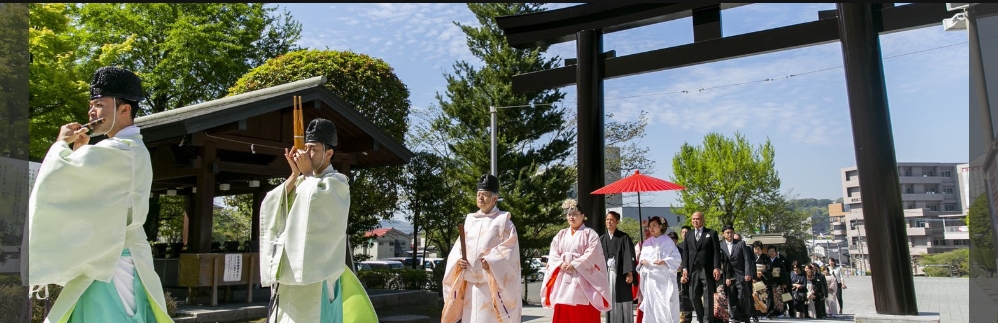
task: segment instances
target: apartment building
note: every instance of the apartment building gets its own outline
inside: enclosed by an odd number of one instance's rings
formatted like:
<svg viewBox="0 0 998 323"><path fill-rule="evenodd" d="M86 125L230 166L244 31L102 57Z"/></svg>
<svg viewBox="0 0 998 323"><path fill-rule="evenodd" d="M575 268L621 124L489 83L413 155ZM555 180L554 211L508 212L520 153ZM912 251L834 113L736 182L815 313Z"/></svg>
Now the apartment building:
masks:
<svg viewBox="0 0 998 323"><path fill-rule="evenodd" d="M918 259L927 254L941 253L970 246L965 221L968 206L965 197L970 194L970 181L961 178L965 169L969 172L968 164L946 163L906 163L898 162L899 176L909 247L916 275L922 273L921 266L918 266ZM853 267L863 271L869 270L867 235L863 221L861 190L858 169L854 166L841 170L844 203L841 207L831 205L829 214L833 223L832 235L842 237L840 228L844 230Z"/></svg>

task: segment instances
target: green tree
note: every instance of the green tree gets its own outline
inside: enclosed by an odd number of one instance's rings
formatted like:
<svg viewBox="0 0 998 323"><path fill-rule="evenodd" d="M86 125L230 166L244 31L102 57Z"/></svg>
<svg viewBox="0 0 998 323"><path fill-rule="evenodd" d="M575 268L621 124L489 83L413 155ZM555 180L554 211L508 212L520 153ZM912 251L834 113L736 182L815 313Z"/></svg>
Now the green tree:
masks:
<svg viewBox="0 0 998 323"><path fill-rule="evenodd" d="M299 50L270 60L241 77L229 91L229 96L323 75L328 79L325 87L354 107L364 116L394 139L404 144L410 108L409 90L395 74L393 69L383 60L366 55L347 51L319 50ZM398 197L399 187L402 183L402 166L389 166L352 171L350 219L348 227L352 246L360 246L364 241L363 233L377 226L380 219L390 219L398 209Z"/></svg>
<svg viewBox="0 0 998 323"><path fill-rule="evenodd" d="M159 213L157 229L157 241L169 243L178 243L183 241L183 227L186 204L186 198L183 196L170 196L162 195L158 197L157 204L159 208Z"/></svg>
<svg viewBox="0 0 998 323"><path fill-rule="evenodd" d="M88 107L88 82L80 72L79 62L85 58L78 52L80 45L80 31L72 22L77 8L73 5L61 3L29 3L30 25L29 31L30 37L31 66L29 99L30 133L29 155L32 160L40 161L56 137L59 127L67 123L85 121Z"/></svg>
<svg viewBox="0 0 998 323"><path fill-rule="evenodd" d="M618 230L626 233L630 236L634 243L638 243L641 242L641 225L638 220L627 217L623 217L618 225ZM672 229L678 233L678 227Z"/></svg>
<svg viewBox="0 0 998 323"><path fill-rule="evenodd" d="M975 276L982 276L986 273L994 273L996 270L994 239L994 229L988 204L988 199L986 193L982 193L974 199L968 212L967 221L970 237L970 260Z"/></svg>
<svg viewBox="0 0 998 323"><path fill-rule="evenodd" d="M221 197L226 207L215 209L213 220L213 230L212 228L213 241L218 242L234 241L242 243L243 241L254 240L258 240L251 236L251 228L253 216L252 194L244 194Z"/></svg>
<svg viewBox="0 0 998 323"><path fill-rule="evenodd" d="M300 37L301 26L286 12L282 15L273 14L277 8L260 3L238 4L165 3L133 3L129 4L31 4L31 88L30 107L31 159L40 160L55 138L57 128L65 123L85 120L88 107L88 85L93 71L103 65L117 65L133 70L142 78L147 97L140 105L144 113L154 113L218 98L243 74L268 59L295 49L294 44Z"/></svg>
<svg viewBox="0 0 998 323"><path fill-rule="evenodd" d="M970 249L959 249L942 253L925 255L918 259L918 265L923 266L923 271L927 276L936 277L966 276L969 272L969 259Z"/></svg>
<svg viewBox="0 0 998 323"><path fill-rule="evenodd" d="M297 49L294 44L300 37L301 26L286 11L283 16L272 15L276 8L260 3L137 3L133 4L85 4L80 11L81 27L86 31L83 48L90 56L113 55L113 63L135 71L142 79L149 98L144 107L148 112L154 113L222 97L226 91L240 76L269 59ZM107 46L130 44L128 50L108 54Z"/></svg>
<svg viewBox="0 0 998 323"><path fill-rule="evenodd" d="M482 67L477 67L466 61L455 62L452 74L444 74L447 84L446 93L436 95L442 112L433 120L433 127L447 136L445 145L459 164L452 173L462 183L459 187L467 205L473 205L473 186L480 175L490 171L489 107L530 106L526 108L501 108L498 113L498 178L500 182L500 193L504 200L499 207L511 212L518 231L524 269L527 260L549 245L552 237L545 229L564 222L560 205L575 178L574 171L566 161L573 146L575 134L565 121L565 110L553 104L563 99L564 94L557 90L546 90L523 94L513 94L511 80L514 75L554 68L559 61L557 57L543 58L548 47L544 46L529 49L516 49L509 46L495 21L494 17L534 13L544 11L541 3L468 3L468 7L475 15L480 25L476 27L455 23L465 33L470 52L484 63ZM452 213L465 213L458 209Z"/></svg>
<svg viewBox="0 0 998 323"><path fill-rule="evenodd" d="M737 132L732 140L718 132L706 134L702 146L693 146L685 142L673 159L673 182L686 187L680 194L679 202L683 204L678 209L679 214L690 215L696 211L702 211L705 216L705 226L718 228L725 224L733 224L738 231L750 232L759 212L764 210L775 211L783 210L779 192L780 182L774 163L775 152L769 140L758 147L753 147L743 135Z"/></svg>
<svg viewBox="0 0 998 323"><path fill-rule="evenodd" d="M449 228L456 227L457 221L445 221L453 219L457 220L455 216L441 214L448 211L447 206L448 201L461 200L454 197L454 192L448 189L445 165L446 161L440 157L429 152L422 151L415 153L406 166L401 192L406 206L406 218L413 226L413 236L418 237L418 232L435 232L446 235L446 239L450 239ZM420 250L416 249L412 257L416 257ZM413 270L420 264L413 261ZM435 218L442 221L435 221L430 218ZM433 225L427 225L433 221Z"/></svg>

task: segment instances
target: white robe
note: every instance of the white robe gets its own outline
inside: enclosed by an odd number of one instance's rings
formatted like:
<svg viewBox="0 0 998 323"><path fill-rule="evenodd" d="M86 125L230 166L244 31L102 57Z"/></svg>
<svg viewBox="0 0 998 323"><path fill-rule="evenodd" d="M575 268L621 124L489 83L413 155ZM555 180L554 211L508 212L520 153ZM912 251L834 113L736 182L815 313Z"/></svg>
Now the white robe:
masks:
<svg viewBox="0 0 998 323"><path fill-rule="evenodd" d="M457 266L457 260L461 258L462 250L458 240L448 256L442 285L445 308L441 318L442 323L466 322L483 323L495 322L508 323L519 323L521 319L521 271L518 238L516 230L510 218L510 213L493 208L489 213L476 212L467 215L465 222L465 239L467 250L466 255L470 264L469 268L465 270ZM489 271L483 268L480 258L484 258L489 266ZM463 299L457 299L461 293L465 293Z"/></svg>
<svg viewBox="0 0 998 323"><path fill-rule="evenodd" d="M678 249L670 237L663 234L657 238L651 237L643 242L639 256L639 264L637 268L641 278L639 288L643 297L639 308L643 313L643 323L675 323L679 321L679 293L676 281L677 273L681 263L681 257ZM665 264L653 264L659 260L663 260ZM647 265L642 263L647 261Z"/></svg>
<svg viewBox="0 0 998 323"><path fill-rule="evenodd" d="M278 322L289 323L320 322L321 295L323 283L328 287L328 301L334 298L334 283L344 273L346 256L346 230L350 200L348 178L330 166L318 176L300 176L295 190L289 198L283 183L268 193L262 203L260 217L260 270L262 287L278 283L278 303L274 313L270 313Z"/></svg>
<svg viewBox="0 0 998 323"><path fill-rule="evenodd" d="M131 268L138 274L158 322L172 322L166 312L166 303L160 280L154 269L151 249L143 227L148 213L150 192L153 177L150 155L144 144L138 126L128 126L111 137L93 145L85 145L74 152L66 141L58 141L52 145L43 160L29 200L28 211L28 283L32 286L54 284L64 286L45 322L67 320L78 299L94 281L109 282L113 280L127 312L136 308L131 292L134 279ZM130 259L121 256L126 247L131 255Z"/></svg>

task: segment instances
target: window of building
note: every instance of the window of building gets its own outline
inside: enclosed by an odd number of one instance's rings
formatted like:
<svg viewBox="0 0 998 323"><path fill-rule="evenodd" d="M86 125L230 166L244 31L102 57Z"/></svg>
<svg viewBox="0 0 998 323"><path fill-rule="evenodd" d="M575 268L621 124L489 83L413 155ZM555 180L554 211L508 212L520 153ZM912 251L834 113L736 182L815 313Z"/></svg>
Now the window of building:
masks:
<svg viewBox="0 0 998 323"><path fill-rule="evenodd" d="M938 204L932 204L927 207L932 211L938 211L939 209L939 208Z"/></svg>
<svg viewBox="0 0 998 323"><path fill-rule="evenodd" d="M933 245L936 246L945 246L946 244L945 240L938 239L934 239L933 241Z"/></svg>
<svg viewBox="0 0 998 323"><path fill-rule="evenodd" d="M912 171L911 167L904 167L903 176L912 176Z"/></svg>
<svg viewBox="0 0 998 323"><path fill-rule="evenodd" d="M957 208L955 204L947 204L944 206L944 210L947 211L957 211Z"/></svg>
<svg viewBox="0 0 998 323"><path fill-rule="evenodd" d="M952 177L951 175L951 171L941 171L941 176L944 177Z"/></svg>
<svg viewBox="0 0 998 323"><path fill-rule="evenodd" d="M914 194L914 185L908 184L910 185L906 185L905 189L905 193L908 194Z"/></svg>
<svg viewBox="0 0 998 323"><path fill-rule="evenodd" d="M922 174L924 178L925 177L932 177L936 176L936 174L934 170L923 170Z"/></svg>
<svg viewBox="0 0 998 323"><path fill-rule="evenodd" d="M944 187L943 189L943 193L949 195L950 195L954 194L954 190L953 187Z"/></svg>
<svg viewBox="0 0 998 323"><path fill-rule="evenodd" d="M953 240L952 243L952 245L957 246L965 246L969 245L969 240Z"/></svg>
<svg viewBox="0 0 998 323"><path fill-rule="evenodd" d="M860 188L858 187L848 187L847 190L847 197L851 198L854 197L860 197ZM850 200L850 202L854 202L857 200Z"/></svg>
<svg viewBox="0 0 998 323"><path fill-rule="evenodd" d="M914 209L916 208L916 204L913 202L908 202L905 208L906 209Z"/></svg>
<svg viewBox="0 0 998 323"><path fill-rule="evenodd" d="M936 194L936 188L933 184L933 186L930 186L926 185L924 189L925 194Z"/></svg>

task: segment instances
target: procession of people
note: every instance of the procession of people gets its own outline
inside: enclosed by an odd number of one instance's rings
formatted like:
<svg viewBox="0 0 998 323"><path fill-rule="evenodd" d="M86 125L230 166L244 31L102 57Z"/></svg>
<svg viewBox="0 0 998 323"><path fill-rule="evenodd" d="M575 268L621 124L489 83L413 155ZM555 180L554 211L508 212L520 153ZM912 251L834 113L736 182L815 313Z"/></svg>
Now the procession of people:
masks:
<svg viewBox="0 0 998 323"><path fill-rule="evenodd" d="M703 211L690 216L692 227L683 226L680 234L670 231L667 219L656 216L649 219L641 242L619 229L621 214L607 212L605 233L585 226L586 215L573 198L562 203L566 225L552 238L540 291L541 306L552 310L554 323L613 323L690 323L694 312L699 322L758 322L759 317L804 317L823 318L841 313L843 279L833 260L826 266L789 264L775 245L747 244L729 223L719 232L707 227ZM134 120L143 96L141 81L134 72L115 67L102 67L94 73L90 88L89 124L70 123L62 127L42 163L29 199L29 280L32 295L45 299L49 283L64 286L45 322L173 322L166 310L163 288L153 266L152 253L143 228L149 208L152 173L151 159ZM260 285L272 289L267 322L375 322L379 321L366 291L349 265L347 222L351 199L349 178L331 166L339 142L334 122L316 117L304 131L304 148L288 148L284 154L291 172L285 181L265 194L260 209ZM441 323L520 323L522 304L520 244L511 213L499 209L500 182L494 175L483 174L476 185L477 212L466 214L458 240L448 254L441 287L444 300ZM101 183L99 190L74 188L85 183ZM91 135L107 135L107 139L89 145Z"/></svg>

